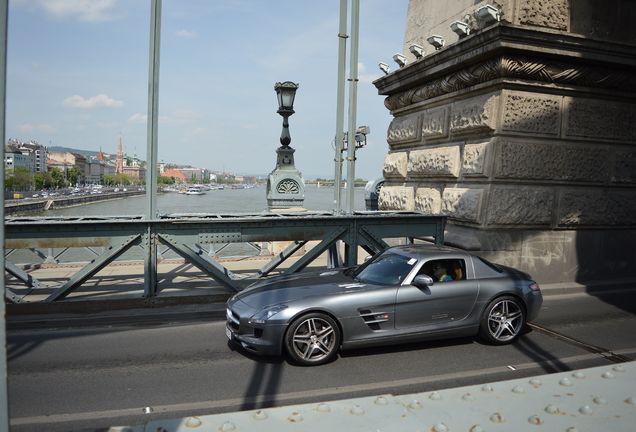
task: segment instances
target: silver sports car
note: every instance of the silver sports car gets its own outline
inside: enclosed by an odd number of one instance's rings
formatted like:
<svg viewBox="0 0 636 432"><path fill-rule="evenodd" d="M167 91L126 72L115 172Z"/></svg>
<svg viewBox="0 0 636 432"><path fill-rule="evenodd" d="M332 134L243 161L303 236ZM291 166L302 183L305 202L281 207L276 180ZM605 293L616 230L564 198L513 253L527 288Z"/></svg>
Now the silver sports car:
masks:
<svg viewBox="0 0 636 432"><path fill-rule="evenodd" d="M227 301L227 337L250 352L269 355L282 355L285 351L294 363L305 365L317 365L332 361L339 350L374 345L403 343L428 339L477 335L490 344L509 344L519 336L526 322L536 317L543 302L538 284L526 274L514 269L497 265L457 249L429 244L418 244L390 248L356 268L310 272L276 277L256 283Z"/></svg>

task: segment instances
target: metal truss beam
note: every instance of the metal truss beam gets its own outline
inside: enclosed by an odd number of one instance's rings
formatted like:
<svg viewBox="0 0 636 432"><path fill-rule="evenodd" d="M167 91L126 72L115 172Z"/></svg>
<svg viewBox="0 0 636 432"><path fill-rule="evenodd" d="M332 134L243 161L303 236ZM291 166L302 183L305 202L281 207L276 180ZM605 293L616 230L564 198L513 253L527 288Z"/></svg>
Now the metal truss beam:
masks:
<svg viewBox="0 0 636 432"><path fill-rule="evenodd" d="M56 301L65 297L113 261L131 247L141 236L140 234L131 236L121 244L116 247L111 245L107 249L104 254L92 261L75 274L65 283L51 294L46 300L48 302Z"/></svg>
<svg viewBox="0 0 636 432"><path fill-rule="evenodd" d="M306 241L294 241L289 245L258 271L259 275L262 277L266 276L297 251L307 243Z"/></svg>
<svg viewBox="0 0 636 432"><path fill-rule="evenodd" d="M287 274L295 273L303 269L331 246L334 242L338 240L347 232L347 228L335 229L329 234L319 243L315 246L302 257L286 270L282 273Z"/></svg>
<svg viewBox="0 0 636 432"><path fill-rule="evenodd" d="M202 249L194 250L185 244L177 242L173 239L163 235L158 235L159 240L175 252L220 283L234 292L239 291L239 286L232 276L234 276L232 272L214 260L208 257L206 253Z"/></svg>

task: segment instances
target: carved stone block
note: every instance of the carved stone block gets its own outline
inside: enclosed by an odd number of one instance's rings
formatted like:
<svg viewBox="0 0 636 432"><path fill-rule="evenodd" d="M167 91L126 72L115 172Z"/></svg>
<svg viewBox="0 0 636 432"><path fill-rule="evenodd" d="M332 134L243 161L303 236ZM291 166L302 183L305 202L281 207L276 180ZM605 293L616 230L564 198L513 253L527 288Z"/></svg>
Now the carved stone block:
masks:
<svg viewBox="0 0 636 432"><path fill-rule="evenodd" d="M526 0L519 2L519 7L518 20L520 24L544 27L565 31L568 31L569 17L569 9L568 0Z"/></svg>
<svg viewBox="0 0 636 432"><path fill-rule="evenodd" d="M446 107L438 108L426 110L422 115L422 128L421 135L424 140L444 137L448 135L448 117Z"/></svg>
<svg viewBox="0 0 636 432"><path fill-rule="evenodd" d="M621 151L614 154L614 165L612 181L618 183L636 183L636 152L631 152Z"/></svg>
<svg viewBox="0 0 636 432"><path fill-rule="evenodd" d="M414 191L413 187L401 186L384 186L380 189L380 193L378 201L379 208L382 210L407 210L414 211Z"/></svg>
<svg viewBox="0 0 636 432"><path fill-rule="evenodd" d="M415 210L427 214L439 214L441 211L442 203L441 194L439 190L432 188L417 188L415 195Z"/></svg>
<svg viewBox="0 0 636 432"><path fill-rule="evenodd" d="M450 129L452 133L457 134L483 130L496 130L496 114L497 102L499 99L499 94L487 94L455 102L451 108L451 124Z"/></svg>
<svg viewBox="0 0 636 432"><path fill-rule="evenodd" d="M508 93L505 98L503 122L503 129L509 131L539 134L544 134L558 136L560 133L560 117L561 97L537 96L520 93Z"/></svg>
<svg viewBox="0 0 636 432"><path fill-rule="evenodd" d="M636 122L636 104L632 104L588 99L581 99L567 98L567 125L565 131L566 136L571 137L594 139L604 139L622 141L636 141L636 128L632 127Z"/></svg>
<svg viewBox="0 0 636 432"><path fill-rule="evenodd" d="M559 226L599 226L636 225L636 191L610 191L599 189L571 190L563 191L560 198L558 220Z"/></svg>
<svg viewBox="0 0 636 432"><path fill-rule="evenodd" d="M395 117L392 121L388 129L387 136L387 141L390 146L418 141L420 139L419 114L416 113L403 116Z"/></svg>
<svg viewBox="0 0 636 432"><path fill-rule="evenodd" d="M394 152L386 155L384 162L383 170L383 174L384 178L399 178L403 179L406 178L407 172L407 152Z"/></svg>
<svg viewBox="0 0 636 432"><path fill-rule="evenodd" d="M427 149L411 151L409 155L408 164L408 173L410 177L433 177L437 176L448 177L458 177L460 168L460 155L459 146L455 146Z"/></svg>
<svg viewBox="0 0 636 432"><path fill-rule="evenodd" d="M533 143L505 140L498 141L499 150L497 159L495 163L495 178L538 180L604 182L608 180L610 164L607 154L607 150L600 146L592 147L581 145L567 145L551 143Z"/></svg>
<svg viewBox="0 0 636 432"><path fill-rule="evenodd" d="M442 203L442 211L454 219L476 222L479 220L479 213L481 205L483 190L479 189L459 188L447 188L443 190Z"/></svg>
<svg viewBox="0 0 636 432"><path fill-rule="evenodd" d="M488 212L486 219L487 225L550 225L552 221L552 213L554 205L554 194L552 190L545 188L533 189L535 188L524 188L496 187L491 190L489 195Z"/></svg>
<svg viewBox="0 0 636 432"><path fill-rule="evenodd" d="M487 159L486 159L489 143L481 143L477 144L466 144L464 147L464 151L462 165L462 173L465 175L488 175L486 164Z"/></svg>

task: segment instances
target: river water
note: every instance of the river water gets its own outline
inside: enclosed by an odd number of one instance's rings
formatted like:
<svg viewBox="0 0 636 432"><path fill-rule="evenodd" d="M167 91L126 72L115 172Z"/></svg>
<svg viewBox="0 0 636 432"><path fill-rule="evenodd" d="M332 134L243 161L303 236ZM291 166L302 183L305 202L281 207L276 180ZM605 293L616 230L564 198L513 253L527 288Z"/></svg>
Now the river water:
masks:
<svg viewBox="0 0 636 432"><path fill-rule="evenodd" d="M203 195L187 195L175 193L160 193L157 197L157 207L160 214L191 213L260 213L267 210L266 191L265 186L258 186L250 189L236 189L212 190ZM144 195L140 195L121 199L97 202L74 207L59 209L52 209L39 215L41 216L114 216L143 215L146 211L146 199ZM332 212L334 205L334 191L332 187L319 187L308 185L305 190L304 209L315 211L321 210ZM355 188L354 199L354 210L365 210L364 188ZM341 200L345 201L344 189Z"/></svg>

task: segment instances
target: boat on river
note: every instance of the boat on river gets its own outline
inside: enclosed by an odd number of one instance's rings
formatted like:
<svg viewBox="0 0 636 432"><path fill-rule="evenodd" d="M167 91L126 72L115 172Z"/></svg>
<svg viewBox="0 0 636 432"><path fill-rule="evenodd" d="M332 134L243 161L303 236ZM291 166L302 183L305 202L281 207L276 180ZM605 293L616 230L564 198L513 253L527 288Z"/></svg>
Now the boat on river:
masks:
<svg viewBox="0 0 636 432"><path fill-rule="evenodd" d="M185 194L188 195L201 195L205 194L205 191L199 186L191 186L187 188Z"/></svg>

